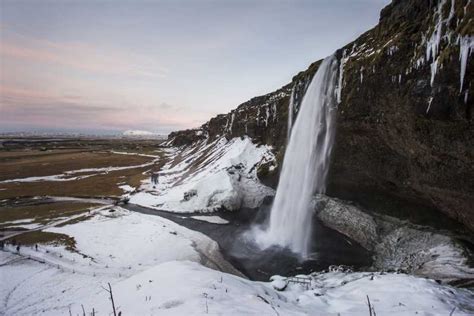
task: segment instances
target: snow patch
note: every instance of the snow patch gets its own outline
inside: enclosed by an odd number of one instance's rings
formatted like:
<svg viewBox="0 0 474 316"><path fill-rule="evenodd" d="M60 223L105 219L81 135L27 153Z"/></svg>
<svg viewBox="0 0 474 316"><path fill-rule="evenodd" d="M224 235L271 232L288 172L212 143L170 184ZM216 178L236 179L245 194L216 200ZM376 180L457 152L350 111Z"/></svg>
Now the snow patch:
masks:
<svg viewBox="0 0 474 316"><path fill-rule="evenodd" d="M177 150L171 158L171 163L165 165L159 174L160 183L153 187L148 179L142 186L143 191L131 196L130 202L147 207L176 212L210 212L222 209L235 210L244 207L254 208L260 205L265 196L273 195L274 191L259 182L256 172L258 167L275 159L269 146L257 146L247 137L227 140L224 136L212 142L203 141L190 147ZM177 159L181 159L179 163L173 164Z"/></svg>
<svg viewBox="0 0 474 316"><path fill-rule="evenodd" d="M191 218L198 220L207 222L215 224L227 224L230 222L218 216L192 216Z"/></svg>

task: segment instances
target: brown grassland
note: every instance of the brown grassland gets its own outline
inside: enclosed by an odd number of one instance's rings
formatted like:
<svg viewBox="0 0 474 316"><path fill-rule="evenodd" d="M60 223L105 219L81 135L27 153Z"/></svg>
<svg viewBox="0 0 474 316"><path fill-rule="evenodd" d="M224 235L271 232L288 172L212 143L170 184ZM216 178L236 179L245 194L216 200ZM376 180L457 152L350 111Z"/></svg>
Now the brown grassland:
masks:
<svg viewBox="0 0 474 316"><path fill-rule="evenodd" d="M10 182L0 183L0 237L14 233L15 237L5 240L10 243L13 239L22 245L47 244L65 245L68 250L74 251L75 242L73 238L66 235L43 231L39 228L33 230L20 226L27 224L47 225L58 220L81 214L85 216L75 217L60 226L88 219L88 209L99 205L94 203L69 201L55 202L39 199L37 203L32 197L52 196L63 197L95 197L118 198L125 192L118 186L126 184L136 188L148 177L150 172L158 170L164 163L163 155L159 148L160 140L94 139L65 139L61 140L35 139L0 139L0 181L31 177L58 175L68 171L90 168L121 167L132 167L127 169L104 172L90 171L79 173L90 177L66 181ZM153 162L156 158L143 156L137 154L150 154L161 158L153 164L143 167L133 167ZM136 155L115 154L111 151L131 153Z"/></svg>

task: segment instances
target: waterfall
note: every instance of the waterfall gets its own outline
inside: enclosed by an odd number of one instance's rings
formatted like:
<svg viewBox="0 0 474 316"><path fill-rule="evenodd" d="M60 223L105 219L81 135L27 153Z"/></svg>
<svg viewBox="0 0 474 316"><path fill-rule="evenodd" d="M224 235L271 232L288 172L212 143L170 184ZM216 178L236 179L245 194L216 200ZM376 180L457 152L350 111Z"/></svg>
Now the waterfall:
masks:
<svg viewBox="0 0 474 316"><path fill-rule="evenodd" d="M324 193L326 188L326 181L331 151L334 139L334 121L336 102L335 94L337 67L337 60L333 55L323 61L313 78L304 96L297 116L291 131L290 138L285 154L279 183L270 216L268 228L257 235L257 243L265 248L274 245L286 247L303 257L307 257L310 245L312 214L311 201L315 193Z"/></svg>
<svg viewBox="0 0 474 316"><path fill-rule="evenodd" d="M294 98L295 86L292 87L294 88L292 88L289 102L288 115L287 138L288 141L290 138L293 120L293 116Z"/></svg>

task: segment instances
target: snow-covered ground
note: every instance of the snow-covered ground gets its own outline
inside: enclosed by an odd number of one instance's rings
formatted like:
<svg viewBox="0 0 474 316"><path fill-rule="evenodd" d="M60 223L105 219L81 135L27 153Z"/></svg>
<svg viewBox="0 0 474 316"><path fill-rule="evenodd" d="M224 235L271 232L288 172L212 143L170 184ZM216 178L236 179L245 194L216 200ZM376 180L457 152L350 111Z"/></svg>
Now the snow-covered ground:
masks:
<svg viewBox="0 0 474 316"><path fill-rule="evenodd" d="M454 310L454 315L468 315L474 306L472 292L439 285L434 281L401 274L360 273L330 272L301 277L307 284L293 283L294 279L275 277L273 282L254 282L232 275L209 269L196 263L184 261L161 264L115 284L113 288L115 303L124 315L305 315L368 315L367 295L377 315L448 315ZM92 307L101 314L110 313L112 309L107 292L103 291L98 295L91 295L89 299L83 302L89 311ZM277 291L273 285L277 288L287 285L283 291Z"/></svg>
<svg viewBox="0 0 474 316"><path fill-rule="evenodd" d="M111 315L112 309L106 288L109 282L112 286L116 308L124 315L369 315L368 298L377 315L472 315L474 311L474 295L471 291L440 284L433 280L402 274L371 272L352 272L334 268L329 272L298 276L300 279L275 276L268 282L256 282L245 279L221 254L217 243L201 233L190 230L162 217L132 212L117 206L107 205L91 210L90 214L61 219L47 226L33 229L70 236L76 241L74 251L52 244L41 244L38 250L23 246L19 254L10 244L0 254L0 315L82 315L82 307L88 315L94 310L95 315ZM274 194L273 190L262 185L257 179L256 172L259 165L275 162L269 146L257 146L248 138L220 139L210 142L204 141L186 148L167 148L169 162L160 170L158 184L147 179L139 190L119 182L125 194L131 197L131 202L148 207L177 212L208 212L222 208L230 210L258 206L265 196ZM216 216L193 215L192 219L226 225L228 221ZM24 220L13 224L28 226L30 222ZM108 170L87 169L87 172L107 172ZM55 200L77 200L74 198L55 198ZM78 171L60 176L77 175Z"/></svg>
<svg viewBox="0 0 474 316"><path fill-rule="evenodd" d="M209 143L205 140L183 149L168 149L168 156L171 160L159 173L158 183L152 183L148 179L142 186L143 191L131 196L130 202L147 207L176 212L211 212L219 209L234 210L244 207L254 208L260 205L264 197L275 194L273 190L261 184L258 180L256 174L258 166L262 164L273 162L275 159L269 146L257 146L247 137L228 140L224 136Z"/></svg>
<svg viewBox="0 0 474 316"><path fill-rule="evenodd" d="M368 315L367 296L378 315L447 315L454 310L454 315L468 315L474 311L474 297L472 292L439 284L432 280L401 274L346 272L339 270L300 277L304 284L295 283L296 279L274 276L271 282L255 282L242 278L219 254L217 244L202 234L187 229L160 217L135 213L116 207L101 207L92 212L93 217L84 221L60 227L50 227L47 231L66 234L75 238L77 252L70 252L59 246L42 245L37 252L32 248L23 247L19 256L12 247L0 252L1 299L0 315L29 315L42 314L49 315L82 314L82 305L87 313L94 311L97 315L110 315L112 310L106 287L111 282L116 308L125 315L362 315Z"/></svg>
<svg viewBox="0 0 474 316"><path fill-rule="evenodd" d="M74 238L76 242L76 252L67 251L64 246L40 245L38 252L32 247L22 247L18 256L13 245L6 246L5 251L0 251L1 301L0 315L28 315L40 313L44 310L49 314L67 314L69 305L76 308L92 294L102 291L101 286L109 282L114 284L167 261L184 260L198 262L218 270L239 274L233 267L221 257L217 243L200 233L192 231L160 217L130 212L118 207L101 207L91 212L92 218L69 225L48 228L43 231L65 234Z"/></svg>

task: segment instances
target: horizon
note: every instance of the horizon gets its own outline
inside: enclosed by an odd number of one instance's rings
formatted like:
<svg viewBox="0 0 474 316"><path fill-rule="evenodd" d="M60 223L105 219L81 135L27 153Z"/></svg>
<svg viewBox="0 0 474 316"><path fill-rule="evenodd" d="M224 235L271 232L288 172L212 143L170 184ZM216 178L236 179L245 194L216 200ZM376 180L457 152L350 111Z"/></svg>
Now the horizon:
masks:
<svg viewBox="0 0 474 316"><path fill-rule="evenodd" d="M0 48L0 103L1 107L0 132L115 134L131 129L166 134L172 131L199 127L212 117L227 112L255 96L267 94L287 84L295 74L307 68L312 62L324 58L377 24L380 10L390 1L386 0L334 1L319 1L315 3L303 0L297 3L286 1L178 1L141 1L137 3L99 1L63 3L59 1L36 2L26 1L1 1Z"/></svg>

